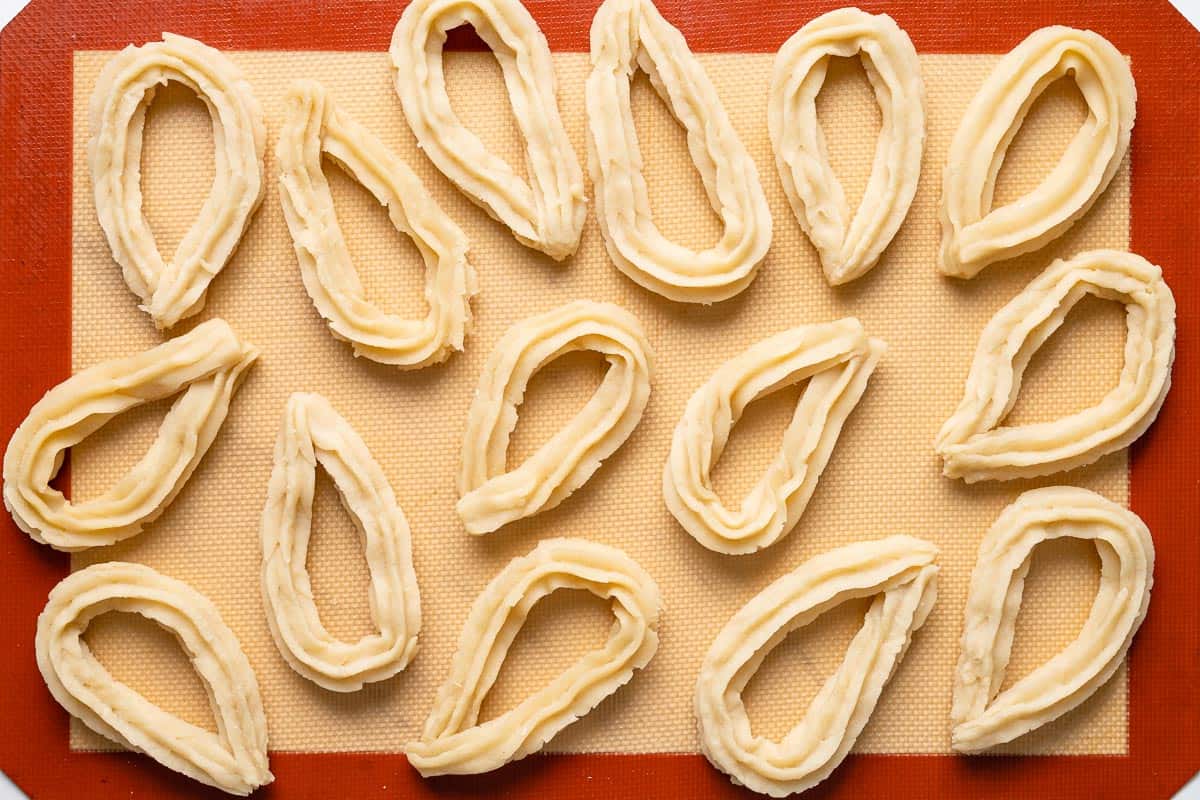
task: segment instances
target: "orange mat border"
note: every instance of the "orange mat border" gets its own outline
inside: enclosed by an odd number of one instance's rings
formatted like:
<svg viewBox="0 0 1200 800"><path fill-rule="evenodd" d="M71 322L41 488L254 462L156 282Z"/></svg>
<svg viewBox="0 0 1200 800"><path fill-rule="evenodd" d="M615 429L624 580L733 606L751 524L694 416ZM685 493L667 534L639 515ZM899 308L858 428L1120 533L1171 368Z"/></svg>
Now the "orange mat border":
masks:
<svg viewBox="0 0 1200 800"><path fill-rule="evenodd" d="M1132 148L1132 249L1162 265L1179 303L1178 353L1172 392L1156 425L1131 451L1132 506L1153 530L1158 554L1153 604L1130 653L1130 750L1127 756L986 757L855 755L807 797L920 796L924 797L1169 798L1200 766L1200 632L1195 605L1200 598L1200 434L1192 418L1200 411L1200 257L1200 89L1200 35L1163 0L992 0L897 0L859 3L867 10L892 14L922 52L1005 52L1037 26L1062 24L1095 29L1131 56L1140 98ZM72 51L116 48L173 30L225 49L385 50L403 4L365 0L252 0L164 3L151 0L35 0L0 36L0 439L4 443L41 393L70 374L72 107ZM68 718L44 688L33 656L35 621L50 588L68 572L68 557L34 543L0 513L0 769L32 797L224 797L135 755L119 753L76 753L68 750ZM422 780L400 754L279 754L270 757L276 782L255 796L299 798L356 797L549 797L568 793L577 798L749 796L695 755L537 755L484 777ZM663 0L658 4L698 51L773 52L800 24L840 4L826 0ZM584 51L596 0L526 0L554 49ZM452 37L452 46L477 47L468 37Z"/></svg>

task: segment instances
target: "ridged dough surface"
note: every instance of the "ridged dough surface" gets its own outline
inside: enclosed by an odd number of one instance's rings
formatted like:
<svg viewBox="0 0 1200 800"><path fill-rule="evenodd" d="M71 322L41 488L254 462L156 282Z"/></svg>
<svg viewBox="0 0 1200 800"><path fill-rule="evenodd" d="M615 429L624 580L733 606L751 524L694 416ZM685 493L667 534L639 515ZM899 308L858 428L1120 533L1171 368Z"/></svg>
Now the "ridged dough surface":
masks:
<svg viewBox="0 0 1200 800"><path fill-rule="evenodd" d="M403 670L415 654L421 621L417 581L413 566L409 526L382 469L349 423L320 395L296 392L287 401L275 451L275 460L260 528L263 551L262 579L266 613L279 652L294 670L323 688L339 692L358 691L364 683L382 681ZM371 577L369 600L376 631L353 642L338 641L321 622L306 563L312 527L312 510L318 464L331 475L344 506L360 532Z"/></svg>
<svg viewBox="0 0 1200 800"><path fill-rule="evenodd" d="M772 220L754 160L749 156L702 64L689 49L683 35L663 18L651 0L606 0L597 10L591 29L591 71L585 88L589 141L589 168L595 189L596 216L611 260L624 274L643 287L674 301L706 304L729 299L751 284L772 240ZM723 230L715 246L696 251L667 239L655 224L642 165L642 155L630 100L630 82L638 69L645 72L655 90L687 132L689 150L713 209L721 219Z"/></svg>
<svg viewBox="0 0 1200 800"><path fill-rule="evenodd" d="M845 421L862 396L870 376L887 347L881 340L869 338L858 319L846 318L835 322L800 326L764 339L725 363L692 396L675 430L663 477L663 494L669 510L689 534L710 550L732 554L750 553L772 544L796 526L833 451ZM735 510L725 506L712 486L711 470L721 455L732 429L749 403L763 395L810 378L774 459Z"/></svg>
<svg viewBox="0 0 1200 800"><path fill-rule="evenodd" d="M317 82L305 80L295 83L288 94L288 117L280 133L276 153L280 168L280 199L296 251L305 287L334 336L351 343L355 355L410 370L443 361L454 351L461 351L471 320L470 300L476 291L476 275L467 260L468 241L464 233L437 203L414 172L370 131L339 110L327 91ZM322 166L322 155L329 155L384 206L394 227L411 238L425 264L424 297L429 312L421 319L409 319L384 311L367 297L348 250Z"/></svg>
<svg viewBox="0 0 1200 800"><path fill-rule="evenodd" d="M60 705L94 731L131 750L144 753L165 766L198 781L235 795L246 795L274 779L268 768L266 719L255 675L237 640L212 603L189 586L144 565L115 561L94 565L69 575L52 590L45 608L39 617L35 645L38 666L49 689ZM83 636L93 619L112 610L145 616L176 636L206 688L219 731L215 734L168 713L113 677L95 657Z"/></svg>
<svg viewBox="0 0 1200 800"><path fill-rule="evenodd" d="M855 8L843 8L823 14L802 27L782 45L775 59L767 122L779 175L795 216L818 252L825 275L831 286L855 280L873 268L907 216L919 180L925 134L924 89L917 53L907 34L886 14L872 15ZM831 57L850 57L858 55L880 108L882 123L870 174L859 209L852 214L842 186L830 164L825 137L817 117L816 99L825 81Z"/></svg>
<svg viewBox="0 0 1200 800"><path fill-rule="evenodd" d="M656 583L638 564L616 548L581 539L560 538L543 541L531 553L513 560L487 586L471 608L448 677L440 689L420 741L409 744L405 752L411 764L424 775L485 773L537 751L559 731L585 714L631 679L635 671L647 666L658 646L657 625L662 600ZM592 651L510 711L478 725L479 708L495 680L509 648L535 603L558 589L582 589L610 602L615 620L603 648Z"/></svg>
<svg viewBox="0 0 1200 800"><path fill-rule="evenodd" d="M907 651L914 632L923 625L936 600L937 548L928 542L908 536L893 536L883 539L854 543L813 557L768 586L739 610L719 632L701 666L695 697L702 752L714 766L731 776L732 782L778 798L804 791L828 777L841 763L870 718L882 692ZM793 631L808 624L827 610L855 597L873 597L871 604L838 669L823 685L799 722L778 742L752 732L741 693L766 657Z"/></svg>
<svg viewBox="0 0 1200 800"><path fill-rule="evenodd" d="M951 713L954 749L971 753L1013 740L1049 722L1084 702L1116 672L1147 612L1153 580L1154 546L1150 531L1138 516L1093 492L1076 487L1054 486L1027 491L1001 513L982 541L969 590ZM1015 627L1034 548L1040 543L1065 537L1094 542L1101 562L1100 586L1087 619L1074 642L1005 690L1000 691L1011 654Z"/></svg>
<svg viewBox="0 0 1200 800"><path fill-rule="evenodd" d="M555 69L548 44L536 22L519 0L414 0L405 7L393 35L390 52L404 114L423 151L446 177L494 218L508 227L520 242L559 261L573 254L579 245L586 209L582 169L559 114ZM446 89L442 63L446 32L468 23L493 52L501 66L516 122L524 137L528 181L520 177L506 161L490 152L475 134L462 124L452 107Z"/></svg>
<svg viewBox="0 0 1200 800"><path fill-rule="evenodd" d="M259 351L239 338L224 320L214 319L193 328L190 332L141 353L101 363L77 373L45 394L14 433L3 458L4 502L18 526L35 540L61 550L74 551L113 543L134 536L164 511L193 473L220 430L244 371L256 360ZM66 451L126 410L180 393L161 423L153 443L141 459L99 497L74 503L51 484L61 468Z"/></svg>
<svg viewBox="0 0 1200 800"><path fill-rule="evenodd" d="M1153 423L1170 387L1175 337L1175 301L1159 267L1132 253L1098 249L1055 262L994 316L982 333L969 374L963 400L939 432L935 445L944 460L944 475L969 482L1040 476L1081 467L1134 442ZM1117 384L1098 404L1055 420L1015 426L1002 426L1005 418L1016 402L1024 372L1036 350L1062 325L1071 309L1088 294L1125 303L1127 327L1124 364Z"/></svg>
<svg viewBox="0 0 1200 800"><path fill-rule="evenodd" d="M968 106L951 143L943 178L942 209L942 240L939 267L944 274L969 279L991 263L1037 250L1061 235L1091 208L1113 179L1127 151L1136 113L1136 88L1129 63L1113 44L1095 32L1053 25L1034 32L1003 58ZM992 205L997 177L1010 145L1032 106L1052 82L1071 74L1088 106L1089 115L1059 160L1038 185L1020 198L994 209Z"/></svg>
<svg viewBox="0 0 1200 800"><path fill-rule="evenodd" d="M555 507L586 482L608 456L621 446L637 426L649 397L652 353L638 320L615 304L580 300L518 322L501 337L486 364L468 414L458 486L460 497L456 508L469 533L490 533L507 523ZM540 368L568 352L587 350L602 354L609 364L605 377L583 409L549 440L513 470L505 470L509 441L528 382Z"/></svg>
<svg viewBox="0 0 1200 800"><path fill-rule="evenodd" d="M115 260L120 264L128 288L142 300L142 307L161 330L201 311L209 284L231 257L263 197L265 130L262 108L240 70L222 52L193 39L165 32L162 41L127 47L111 59L97 80L88 106L91 132L88 153L96 211ZM175 80L193 90L208 108L214 130L216 171L213 183L199 215L168 262L163 259L143 212L141 177L142 141L147 111L159 85Z"/></svg>

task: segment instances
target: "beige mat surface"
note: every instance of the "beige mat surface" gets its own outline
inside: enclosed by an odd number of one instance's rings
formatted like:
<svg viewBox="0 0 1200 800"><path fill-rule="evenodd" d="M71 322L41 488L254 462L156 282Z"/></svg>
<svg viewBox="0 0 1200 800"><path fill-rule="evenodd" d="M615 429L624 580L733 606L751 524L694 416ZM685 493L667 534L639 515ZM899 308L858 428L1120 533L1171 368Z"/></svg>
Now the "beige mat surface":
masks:
<svg viewBox="0 0 1200 800"><path fill-rule="evenodd" d="M942 478L930 441L958 400L979 332L992 313L1054 257L1097 246L1126 247L1129 228L1129 164L1085 220L1043 253L992 268L966 284L936 274L940 172L950 137L968 100L998 57L923 55L928 98L928 142L921 185L905 227L876 270L848 287L831 290L787 205L774 167L764 121L771 55L701 56L758 167L775 219L774 244L756 282L742 296L711 309L670 304L631 284L609 262L591 217L578 256L559 266L525 248L465 199L421 157L404 122L384 54L240 52L231 56L245 71L268 115L268 193L235 258L213 284L203 318L220 315L263 350L211 452L169 511L138 538L76 557L76 567L107 558L145 562L194 586L214 601L241 641L260 679L274 750L397 750L418 732L451 657L469 605L500 567L548 535L579 535L620 546L655 576L666 598L659 653L646 671L551 743L559 751L695 751L692 692L697 669L710 640L733 612L766 584L817 552L857 539L902 532L928 538L942 547L939 602L879 705L857 748L877 752L948 752L950 689L967 583L980 537L999 511L1031 482L967 487ZM304 291L279 203L273 154L286 86L296 76L322 80L340 105L403 155L468 234L481 288L467 350L443 365L408 374L353 358L349 347L331 338ZM350 696L327 693L289 671L270 638L260 597L258 523L284 398L295 389L324 393L353 424L382 464L411 523L424 620L418 657L404 674ZM660 476L673 428L689 395L718 364L754 341L787 326L854 315L890 346L795 532L761 554L737 558L706 552L675 524L660 498ZM583 489L557 509L482 538L468 536L454 514L454 484L467 405L485 357L501 333L517 319L580 296L619 302L641 318L658 356L653 392L640 428ZM77 368L153 345L161 339L124 286L95 217L86 162L86 100L107 54L79 52L75 60L73 364ZM165 252L171 252L202 203L212 176L210 126L203 106L184 89L162 91L150 114L143 164L148 217ZM1088 300L1034 362L1013 420L1047 419L1096 401L1117 377L1125 326L1118 306ZM793 724L840 657L865 607L852 603L790 638L766 663L746 694L758 730L780 735ZM633 97L656 219L667 233L692 246L714 241L718 230L678 127L641 77ZM1019 624L1011 677L1019 677L1077 634L1098 582L1089 549L1061 545L1039 551ZM494 716L604 638L608 612L590 597L565 594L540 606L521 636L485 709ZM112 671L152 699L198 723L212 725L201 688L171 637L133 619L111 614L95 624L88 638ZM329 164L338 214L371 296L391 310L420 310L421 262L368 194ZM353 638L369 630L365 561L328 479L321 479L310 565L323 619L336 634ZM838 62L818 103L835 165L855 204L865 183L880 117L860 68ZM1076 88L1054 86L1020 132L1001 177L998 203L1012 200L1046 173L1086 113ZM520 146L495 61L485 52L447 57L451 94L462 117L497 151L519 164ZM556 362L537 378L522 409L510 463L516 463L580 407L600 377L603 361L582 357ZM1039 753L1118 753L1127 746L1124 671L1086 705L1011 749ZM75 496L95 495L138 458L166 406L161 402L114 422L72 453ZM733 435L715 479L724 497L736 501L771 457L798 394L786 390L753 406ZM585 154L583 95L587 55L556 54L562 112L577 152ZM1127 462L1123 453L1057 479L1127 500ZM71 744L88 749L105 743L76 724Z"/></svg>

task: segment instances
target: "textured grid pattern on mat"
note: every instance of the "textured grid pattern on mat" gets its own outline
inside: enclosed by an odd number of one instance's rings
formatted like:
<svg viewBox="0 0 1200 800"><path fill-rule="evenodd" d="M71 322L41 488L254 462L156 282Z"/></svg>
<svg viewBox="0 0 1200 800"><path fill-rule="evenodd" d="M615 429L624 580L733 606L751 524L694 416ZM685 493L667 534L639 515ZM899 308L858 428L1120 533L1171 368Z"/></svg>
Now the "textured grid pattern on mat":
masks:
<svg viewBox="0 0 1200 800"><path fill-rule="evenodd" d="M958 400L978 334L988 317L1055 256L1129 242L1128 164L1087 218L1044 252L987 270L968 284L941 279L935 272L941 167L953 128L996 56L923 56L930 129L921 186L906 225L877 269L839 291L828 288L781 191L764 125L771 55L701 56L757 166L775 217L774 245L755 283L741 297L710 309L663 302L624 279L607 260L594 220L589 219L578 256L560 266L522 247L441 178L417 150L400 112L384 54L234 53L266 110L269 131L267 197L232 263L213 283L202 319L220 314L263 350L206 461L167 513L134 541L74 558L76 566L116 558L145 562L188 582L215 602L242 642L260 680L275 750L396 750L417 733L453 652L469 604L501 566L549 535L581 535L620 546L656 576L665 596L661 649L649 669L550 744L558 751L695 751L691 695L698 665L715 632L753 593L812 555L849 541L899 532L930 538L942 548L939 602L857 744L862 752L947 752L951 680L967 582L980 537L997 513L1031 482L969 487L943 479L929 443ZM440 367L407 374L359 360L329 335L304 292L278 200L274 151L287 83L298 75L323 81L340 104L404 156L470 237L481 288L467 350ZM401 676L349 696L326 693L288 670L269 637L258 586L258 524L283 400L293 390L321 391L354 424L385 469L411 524L424 613L419 656ZM796 531L755 557L731 558L704 551L673 522L660 499L660 476L672 429L690 393L721 361L783 327L853 314L890 346ZM617 301L641 318L658 355L652 396L641 426L589 483L558 509L481 539L465 535L452 509L466 407L487 352L515 320L578 296ZM74 368L152 345L161 340L122 283L95 218L85 157L87 97L107 54L80 52L75 59ZM198 210L211 179L211 135L204 107L183 90L165 90L152 109L144 156L147 214L165 252L170 252ZM1124 322L1115 304L1085 302L1032 368L1014 420L1047 419L1098 399L1118 373ZM786 732L839 659L863 607L850 605L788 639L746 691L753 723L768 734ZM1017 678L1074 637L1098 582L1089 549L1066 544L1040 552L1026 594L1011 674ZM634 106L657 220L667 234L694 246L715 240L717 229L678 128L641 78ZM598 603L572 593L547 601L523 633L485 710L497 714L602 639L609 623ZM390 309L418 311L420 277L415 251L364 192L329 166L338 212L369 293ZM115 674L188 719L210 725L204 696L170 637L114 614L89 636ZM365 566L355 537L326 479L320 488L310 564L323 619L338 636L357 636L369 629ZM838 63L819 102L835 167L856 204L870 163L879 114L860 72ZM997 202L1011 200L1043 176L1085 113L1075 89L1054 87L1036 108L1010 152ZM455 53L447 58L452 95L460 115L496 150L518 164L520 148L494 60L487 54ZM1047 753L1123 753L1126 743L1124 671L1085 706L1012 748ZM513 458L529 452L580 406L600 374L594 358L553 364L534 382L517 429ZM130 413L75 449L73 490L85 497L110 484L149 440L165 404ZM796 393L782 392L748 411L716 473L717 488L730 500L750 485L775 448ZM585 154L583 99L586 54L556 54L562 112L578 154ZM1117 454L1058 479L1127 500L1127 458ZM107 743L75 724L72 745L99 748Z"/></svg>

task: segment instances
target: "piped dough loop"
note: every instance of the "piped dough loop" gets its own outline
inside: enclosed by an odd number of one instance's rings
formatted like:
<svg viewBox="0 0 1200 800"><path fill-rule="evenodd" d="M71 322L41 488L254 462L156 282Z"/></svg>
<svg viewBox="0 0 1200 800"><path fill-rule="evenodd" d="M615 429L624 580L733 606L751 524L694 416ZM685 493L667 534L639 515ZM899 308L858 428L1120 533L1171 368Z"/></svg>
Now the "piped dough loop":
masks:
<svg viewBox="0 0 1200 800"><path fill-rule="evenodd" d="M159 329L168 328L203 309L207 287L232 256L263 196L265 133L262 109L240 70L219 51L190 38L164 32L162 41L127 47L109 61L97 81L89 105L90 135L88 154L97 213L115 259L121 267L125 281ZM144 214L141 181L142 141L147 112L158 86L176 80L194 91L208 109L212 119L215 156L214 182L197 218L179 244L169 263L164 261Z"/></svg>
<svg viewBox="0 0 1200 800"><path fill-rule="evenodd" d="M951 142L943 178L941 272L968 279L990 264L1036 250L1058 237L1088 211L1115 175L1128 148L1136 111L1136 87L1128 62L1110 42L1094 32L1053 25L1034 32L1001 60L970 103ZM996 179L1008 148L1030 109L1048 86L1066 75L1072 75L1089 109L1088 117L1050 173L1030 193L1000 208L992 209Z"/></svg>
<svg viewBox="0 0 1200 800"><path fill-rule="evenodd" d="M777 798L807 790L829 776L845 757L870 718L884 688L904 656L914 632L922 626L936 599L937 547L910 536L893 536L879 540L856 543L816 556L768 586L734 615L715 639L702 665L695 695L701 749L710 762L738 784ZM875 596L837 671L827 680L809 706L802 720L779 742L752 733L742 698L743 691L768 654L791 633L846 600Z"/></svg>
<svg viewBox="0 0 1200 800"><path fill-rule="evenodd" d="M786 41L776 56L768 110L768 127L782 184L799 223L818 251L826 278L832 286L859 278L874 266L906 217L919 181L925 132L924 89L917 54L907 34L887 14L872 15L855 8L842 8L815 18ZM841 184L833 171L816 111L816 99L824 83L830 57L852 57L858 54L880 107L882 122L871 172L859 209L852 216Z"/></svg>
<svg viewBox="0 0 1200 800"><path fill-rule="evenodd" d="M364 683L386 680L404 669L416 652L420 620L419 594L412 562L410 529L381 468L348 422L320 395L296 392L288 400L276 446L274 463L261 525L263 591L271 631L281 655L296 672L326 689L341 692L358 691ZM312 507L318 463L330 474L345 507L363 537L367 565L371 576L369 595L371 614L378 631L349 644L334 638L320 621L306 565L312 521Z"/></svg>
<svg viewBox="0 0 1200 800"><path fill-rule="evenodd" d="M982 541L968 592L961 653L955 678L952 712L954 749L964 753L980 751L1014 739L1041 726L1081 704L1114 674L1147 612L1153 578L1154 548L1149 530L1138 516L1089 490L1058 485L1025 492L1001 514ZM1041 542L1066 537L1095 541L1101 564L1100 588L1079 636L1062 651L1001 693L1025 581L1035 547Z"/></svg>
<svg viewBox="0 0 1200 800"><path fill-rule="evenodd" d="M488 214L508 227L519 242L561 261L576 252L586 213L583 173L559 115L555 70L548 43L532 16L518 0L412 0L404 10L394 31L390 52L404 114L420 146L437 168ZM487 150L479 138L464 126L451 107L443 72L443 52L447 31L468 23L493 52L502 69L515 120L523 135L529 183L516 174L510 165Z"/></svg>
<svg viewBox="0 0 1200 800"><path fill-rule="evenodd" d="M406 747L408 760L423 776L484 773L537 751L558 732L587 713L649 663L659 644L656 629L661 603L658 586L640 566L616 548L580 539L557 538L544 541L526 556L515 558L490 582L472 606L446 681L441 686L420 740ZM477 725L479 710L531 608L542 598L559 589L585 590L611 603L615 621L604 647L590 652L548 684L503 715Z"/></svg>
<svg viewBox="0 0 1200 800"><path fill-rule="evenodd" d="M673 435L670 453L664 469L663 490L667 507L688 533L710 550L730 554L745 554L764 548L786 535L797 524L831 455L845 421L856 406L877 363L887 348L881 340L869 338L856 318L847 318L829 323L799 326L762 340L724 364L691 397ZM732 429L748 404L760 396L811 378L798 403L777 455L736 510L727 508L712 487L710 475L727 442Z"/></svg>
<svg viewBox="0 0 1200 800"><path fill-rule="evenodd" d="M579 300L516 323L499 339L486 364L468 414L458 486L457 510L470 534L490 533L507 523L555 507L586 482L608 456L617 450L637 426L649 397L653 353L636 317L614 304ZM516 469L505 472L508 442L529 380L542 367L563 354L583 350L601 353L610 364L603 381L581 411Z"/></svg>
<svg viewBox="0 0 1200 800"><path fill-rule="evenodd" d="M257 349L240 339L225 321L213 318L178 337L136 355L111 360L81 371L44 394L14 433L3 458L4 502L18 526L35 540L66 552L114 543L135 535L162 513L186 483L219 432L244 371L258 357ZM72 502L50 484L61 467L65 452L125 410L171 396L183 391L165 416L147 453L112 487L95 499Z"/></svg>
<svg viewBox="0 0 1200 800"><path fill-rule="evenodd" d="M610 257L621 271L641 286L676 302L713 303L737 295L750 284L771 243L772 221L754 161L746 151L702 65L690 51L682 34L664 19L650 0L607 0L598 8L591 27L591 73L586 84L586 104L589 132L589 167L595 188L596 216ZM656 91L688 134L689 152L705 186L709 202L723 223L723 235L713 247L696 252L666 239L654 224L630 101L630 82L637 68L645 71Z"/></svg>
<svg viewBox="0 0 1200 800"><path fill-rule="evenodd" d="M38 619L35 647L38 666L49 690L60 705L93 731L133 751L144 753L167 767L200 782L235 795L245 795L274 780L268 768L266 720L255 675L236 638L212 603L191 587L141 564L109 562L90 566L68 576L51 591L47 605ZM141 614L174 634L189 657L208 694L217 725L217 734L189 723L155 705L117 679L94 656L83 635L94 618L111 611Z"/></svg>
<svg viewBox="0 0 1200 800"><path fill-rule="evenodd" d="M471 319L470 300L477 290L475 273L467 260L468 238L435 201L412 170L371 132L338 109L322 86L310 80L295 83L287 95L288 110L276 150L280 168L280 199L298 257L305 288L335 337L350 342L356 355L403 368L417 368L444 361L453 350L461 350ZM322 166L322 154L329 155L384 206L394 227L412 240L425 263L425 298L430 311L417 321L388 313L368 300L342 233Z"/></svg>
<svg viewBox="0 0 1200 800"><path fill-rule="evenodd" d="M1139 256L1121 251L1096 250L1055 262L994 316L982 333L967 381L963 400L939 432L935 445L944 460L944 475L970 482L1046 475L1086 465L1137 440L1154 421L1170 387L1175 335L1175 302L1159 268ZM1124 363L1118 384L1096 405L1049 422L999 427L1017 400L1023 373L1034 353L1062 324L1072 307L1088 293L1126 304L1127 337Z"/></svg>

